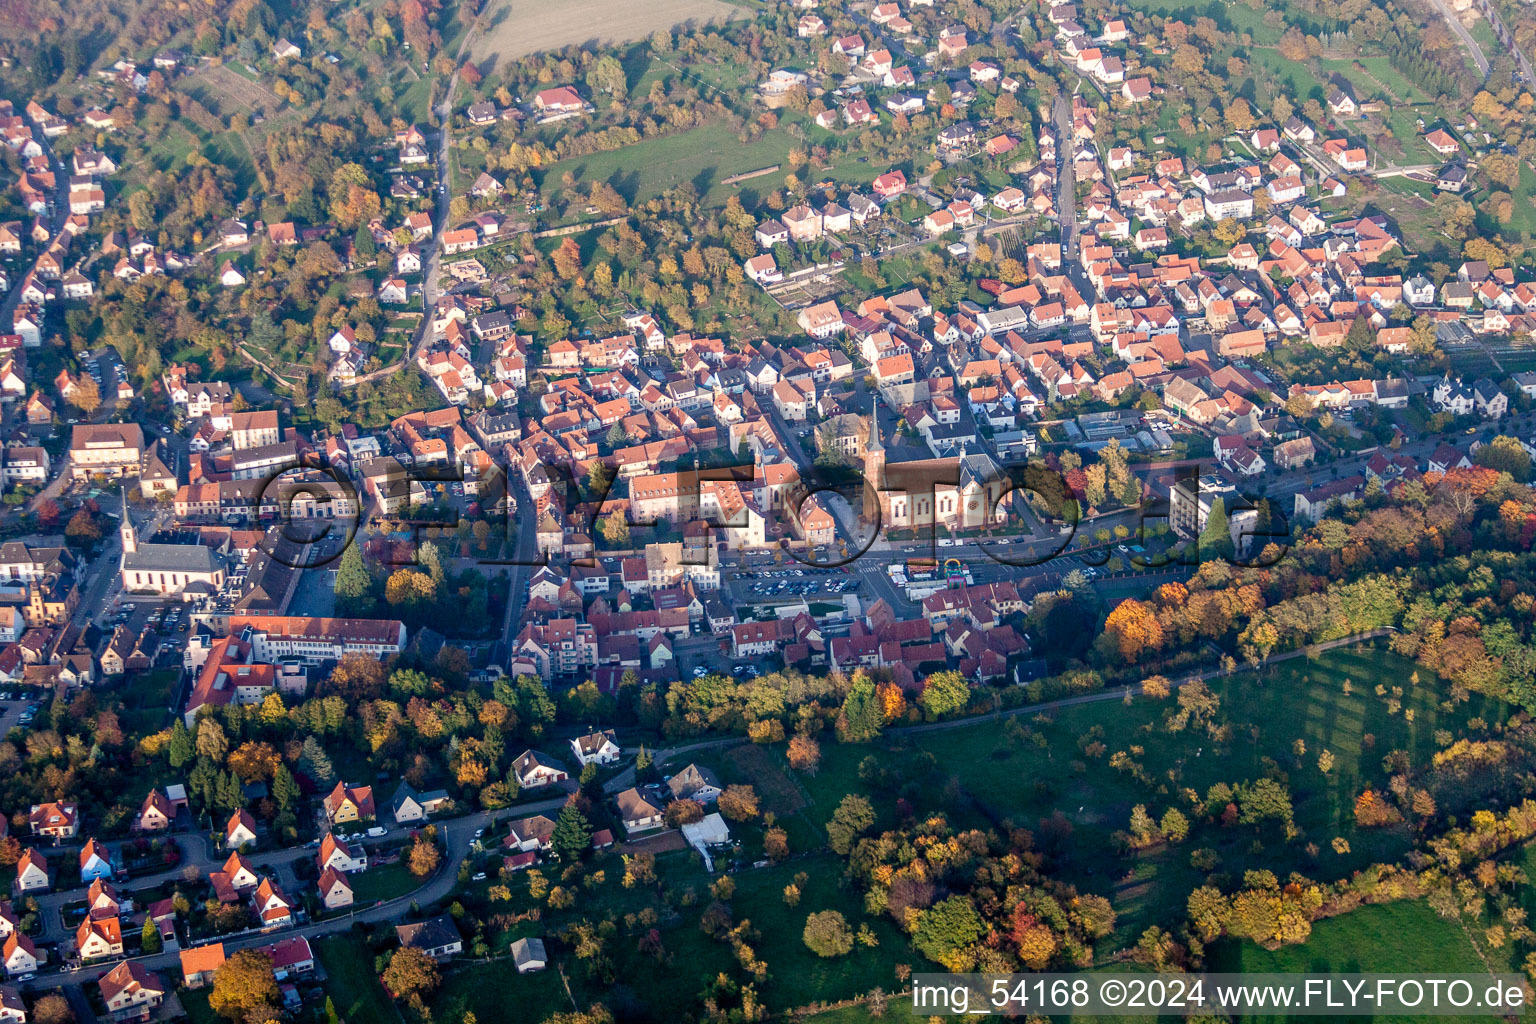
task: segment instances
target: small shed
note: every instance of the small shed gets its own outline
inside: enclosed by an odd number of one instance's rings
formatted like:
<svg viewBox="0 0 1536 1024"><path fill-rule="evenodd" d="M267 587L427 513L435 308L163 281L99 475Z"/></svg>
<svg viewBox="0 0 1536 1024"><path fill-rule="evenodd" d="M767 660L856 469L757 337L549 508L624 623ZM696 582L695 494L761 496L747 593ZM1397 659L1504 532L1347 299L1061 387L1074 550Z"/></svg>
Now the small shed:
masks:
<svg viewBox="0 0 1536 1024"><path fill-rule="evenodd" d="M518 973L529 973L544 970L547 961L545 947L541 938L521 938L513 942L511 950Z"/></svg>

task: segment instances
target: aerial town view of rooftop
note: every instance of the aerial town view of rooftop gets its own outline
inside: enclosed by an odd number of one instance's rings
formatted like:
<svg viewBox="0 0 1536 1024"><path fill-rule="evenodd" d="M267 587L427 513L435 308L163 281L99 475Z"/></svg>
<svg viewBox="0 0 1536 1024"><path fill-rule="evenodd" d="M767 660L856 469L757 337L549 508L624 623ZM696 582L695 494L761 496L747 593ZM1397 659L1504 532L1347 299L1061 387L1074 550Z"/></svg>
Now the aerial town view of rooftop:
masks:
<svg viewBox="0 0 1536 1024"><path fill-rule="evenodd" d="M1501 0L0 0L0 903L0 1024L189 1021L198 1024L916 1024L960 1013L1063 1020L1520 1019L1536 984L1536 3ZM1349 978L1462 979L1482 1002L1309 1002L1311 986ZM1200 987L1264 977L1295 981L1283 1002Z"/></svg>

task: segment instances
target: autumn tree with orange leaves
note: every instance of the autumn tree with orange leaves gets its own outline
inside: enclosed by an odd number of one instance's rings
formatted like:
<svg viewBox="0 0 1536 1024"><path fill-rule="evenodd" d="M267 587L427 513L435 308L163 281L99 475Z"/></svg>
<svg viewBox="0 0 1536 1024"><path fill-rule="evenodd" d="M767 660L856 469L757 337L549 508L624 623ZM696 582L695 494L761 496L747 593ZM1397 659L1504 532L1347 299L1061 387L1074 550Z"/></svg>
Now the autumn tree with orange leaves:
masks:
<svg viewBox="0 0 1536 1024"><path fill-rule="evenodd" d="M1163 645L1163 629L1151 607L1143 602L1133 599L1127 599L1119 604L1109 615L1105 624L1103 638L1126 664L1134 662L1144 655L1157 651Z"/></svg>

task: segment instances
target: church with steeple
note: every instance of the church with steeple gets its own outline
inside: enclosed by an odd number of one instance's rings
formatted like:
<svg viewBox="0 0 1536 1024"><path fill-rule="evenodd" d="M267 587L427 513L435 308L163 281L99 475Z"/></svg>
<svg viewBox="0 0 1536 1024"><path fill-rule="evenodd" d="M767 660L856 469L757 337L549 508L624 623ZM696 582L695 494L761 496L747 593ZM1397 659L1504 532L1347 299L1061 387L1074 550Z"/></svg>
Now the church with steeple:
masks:
<svg viewBox="0 0 1536 1024"><path fill-rule="evenodd" d="M212 595L222 589L227 575L227 566L222 556L200 543L156 543L139 541L124 491L120 528L122 550L120 567L123 589L129 593L184 597L200 594Z"/></svg>
<svg viewBox="0 0 1536 1024"><path fill-rule="evenodd" d="M984 452L969 454L963 445L958 456L890 461L887 449L881 439L878 396L871 406L869 435L864 454L865 501L863 519L871 523L874 519L873 509L878 508L882 529L905 529L942 526L953 532L1001 523L1006 519L1006 507L999 507L1011 484L996 462Z"/></svg>

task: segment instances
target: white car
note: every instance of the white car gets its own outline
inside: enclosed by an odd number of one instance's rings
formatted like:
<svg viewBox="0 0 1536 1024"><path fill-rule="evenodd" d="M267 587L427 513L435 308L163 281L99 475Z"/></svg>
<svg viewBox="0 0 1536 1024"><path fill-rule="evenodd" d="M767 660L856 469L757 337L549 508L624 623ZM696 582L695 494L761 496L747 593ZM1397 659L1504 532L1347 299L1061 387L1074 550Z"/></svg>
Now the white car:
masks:
<svg viewBox="0 0 1536 1024"><path fill-rule="evenodd" d="M379 826L374 826L367 829L366 836L373 838L379 838L383 837L387 834L387 830L383 827Z"/></svg>

